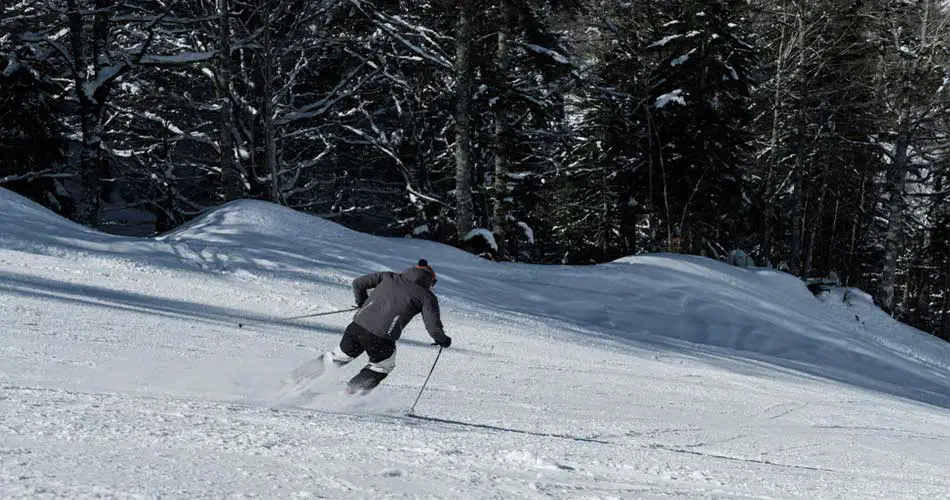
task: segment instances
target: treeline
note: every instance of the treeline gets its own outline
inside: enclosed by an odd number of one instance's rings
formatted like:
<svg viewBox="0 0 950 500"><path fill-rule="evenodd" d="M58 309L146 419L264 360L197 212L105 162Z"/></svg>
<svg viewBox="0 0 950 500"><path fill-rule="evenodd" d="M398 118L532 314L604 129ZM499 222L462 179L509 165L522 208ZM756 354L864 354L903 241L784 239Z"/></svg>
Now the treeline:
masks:
<svg viewBox="0 0 950 500"><path fill-rule="evenodd" d="M724 258L732 249L805 278L837 275L844 284L872 290L880 305L901 319L950 340L950 164L948 160L948 10L941 2L868 0L638 1L602 0L153 0L10 0L0 9L0 185L21 192L74 220L103 230L147 235L167 231L215 205L243 197L268 200L370 232L439 240L499 259L543 263L593 264L636 253L672 251Z"/></svg>

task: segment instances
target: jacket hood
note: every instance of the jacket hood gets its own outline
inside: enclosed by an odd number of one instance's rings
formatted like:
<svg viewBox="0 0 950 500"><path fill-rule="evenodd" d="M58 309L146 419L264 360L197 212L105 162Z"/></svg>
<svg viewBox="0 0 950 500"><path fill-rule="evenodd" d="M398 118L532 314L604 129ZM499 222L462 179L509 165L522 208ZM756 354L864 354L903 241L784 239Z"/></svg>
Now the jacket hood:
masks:
<svg viewBox="0 0 950 500"><path fill-rule="evenodd" d="M424 268L416 267L405 270L401 274L404 278L425 288L431 288L434 276L431 272Z"/></svg>

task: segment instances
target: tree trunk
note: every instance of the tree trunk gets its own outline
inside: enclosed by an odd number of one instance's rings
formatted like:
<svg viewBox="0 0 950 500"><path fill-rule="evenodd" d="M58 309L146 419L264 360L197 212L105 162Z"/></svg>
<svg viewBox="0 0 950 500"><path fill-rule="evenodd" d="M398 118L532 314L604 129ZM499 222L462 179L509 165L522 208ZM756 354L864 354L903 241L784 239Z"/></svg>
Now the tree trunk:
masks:
<svg viewBox="0 0 950 500"><path fill-rule="evenodd" d="M106 149L102 147L102 134L105 121L104 110L115 79L109 78L95 89L91 98L93 105L93 130L96 146L95 169L97 180L96 210L94 223L98 221L99 209L102 200L110 200L116 184L112 164L108 159ZM112 60L108 50L112 10L115 0L96 0L95 4L96 12L93 18L93 50L91 60L95 62L96 70L96 81L98 81L102 71L118 61ZM120 72L128 71L126 66Z"/></svg>
<svg viewBox="0 0 950 500"><path fill-rule="evenodd" d="M950 343L950 293L945 292L950 288L950 260L948 260L945 267L944 289L941 310L941 323L942 337Z"/></svg>
<svg viewBox="0 0 950 500"><path fill-rule="evenodd" d="M854 283L854 278L860 276L860 267L856 262L855 256L859 238L863 239L864 233L863 226L870 227L870 222L871 216L867 214L865 203L866 192L868 180L868 173L866 168L861 169L861 178L860 189L858 195L858 209L853 214L850 239L846 265L847 275L846 279L848 283Z"/></svg>
<svg viewBox="0 0 950 500"><path fill-rule="evenodd" d="M883 274L881 286L881 302L884 309L892 315L896 312L895 291L898 251L902 231L904 216L903 212L904 208L905 184L907 169L908 140L906 134L900 133L895 148L895 154L889 169L887 182L888 196L887 204L888 220L885 236L885 253Z"/></svg>
<svg viewBox="0 0 950 500"><path fill-rule="evenodd" d="M86 86L87 76L87 65L85 61L84 19L76 0L67 0L67 16L70 34L70 47L72 51L72 73L78 104L77 109L82 133L79 164L79 198L76 202L75 218L79 223L92 226L96 224L100 207L100 163L101 135L95 103ZM92 58L97 57L94 51ZM98 48L97 43L92 44Z"/></svg>
<svg viewBox="0 0 950 500"><path fill-rule="evenodd" d="M793 177L793 190L791 196L791 235L789 265L789 271L794 275L801 276L803 208L804 198L804 163L803 159L805 155L804 146L804 126L800 123L799 128L800 139L797 143L799 149L796 153ZM798 119L803 120L804 116Z"/></svg>
<svg viewBox="0 0 950 500"><path fill-rule="evenodd" d="M600 236L600 255L597 260L605 260L609 252L610 245L611 223L609 187L608 173L606 169L601 169L601 205L602 214Z"/></svg>
<svg viewBox="0 0 950 500"><path fill-rule="evenodd" d="M494 133L495 149L494 153L493 222L492 230L498 246L497 257L500 259L505 257L507 248L508 205L509 161L508 137L510 133L509 120L509 91L507 83L510 64L509 48L516 14L511 0L502 0L503 19L497 35L496 78L499 93L494 112Z"/></svg>
<svg viewBox="0 0 950 500"><path fill-rule="evenodd" d="M457 83L455 116L456 122L456 226L460 243L473 227L472 165L471 161L472 135L470 114L474 83L474 61L472 60L473 28L475 13L475 0L462 0L458 21L455 69Z"/></svg>
<svg viewBox="0 0 950 500"><path fill-rule="evenodd" d="M818 244L818 232L823 220L824 203L827 192L827 171L828 169L827 164L822 169L820 186L818 192L818 197L816 211L809 228L808 247L805 253L804 275L809 276L815 271L814 266L814 258L816 245Z"/></svg>
<svg viewBox="0 0 950 500"><path fill-rule="evenodd" d="M271 13L267 12L264 18L263 47L262 53L263 65L263 100L262 111L265 153L264 158L264 171L268 173L270 184L270 200L275 203L283 204L276 156L276 140L273 105L274 97L273 82L274 78L273 59L275 55L271 40Z"/></svg>
<svg viewBox="0 0 950 500"><path fill-rule="evenodd" d="M808 91L806 82L803 76L799 74L799 101L797 105L797 117L795 162L793 176L793 189L791 197L791 235L789 265L790 272L797 276L801 275L802 234L804 193L805 176L804 172L807 143L806 136L807 131L805 101ZM802 13L798 15L798 42L799 68L804 68L806 63L806 49L804 17Z"/></svg>
<svg viewBox="0 0 950 500"><path fill-rule="evenodd" d="M233 125L230 94L231 77L230 11L229 0L217 0L217 11L219 18L219 32L218 77L220 116L220 150L219 154L220 168L214 195L218 203L226 202L239 197L243 190L241 184L242 180L234 161L234 151L232 131Z"/></svg>
<svg viewBox="0 0 950 500"><path fill-rule="evenodd" d="M787 5L783 1L782 8L783 17L780 30L780 37L778 49L778 55L775 65L775 86L772 107L773 107L770 143L771 156L765 183L763 199L766 206L764 213L764 234L762 244L762 252L766 265L771 265L773 259L772 254L772 243L773 219L776 214L772 206L774 174L780 171L783 155L779 153L780 139L781 118L783 83L783 72L785 68L786 38L786 27L788 18Z"/></svg>

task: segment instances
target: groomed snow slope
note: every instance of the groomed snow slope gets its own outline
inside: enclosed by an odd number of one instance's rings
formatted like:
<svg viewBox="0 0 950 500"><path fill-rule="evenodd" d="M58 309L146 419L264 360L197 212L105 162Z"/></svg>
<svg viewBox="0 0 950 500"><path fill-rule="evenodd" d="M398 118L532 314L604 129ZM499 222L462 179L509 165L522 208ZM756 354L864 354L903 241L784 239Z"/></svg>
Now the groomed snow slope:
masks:
<svg viewBox="0 0 950 500"><path fill-rule="evenodd" d="M230 203L161 238L135 239L105 235L72 224L0 188L0 494L2 498L553 498L942 498L950 488L950 345L892 321L856 290L843 302L840 290L818 301L795 279L773 271L739 269L696 257L651 254L588 268L495 264L429 241L376 238L270 204L247 201ZM399 344L396 370L373 395L362 398L327 397L294 406L272 407L280 380L295 367L334 345L349 317L342 315L287 321L278 318L350 307L349 280L368 271L400 270L424 256L438 271L444 323L456 343L444 353L415 411L429 420L404 418L436 355L419 320L410 325ZM356 361L339 376L343 380L362 366Z"/></svg>

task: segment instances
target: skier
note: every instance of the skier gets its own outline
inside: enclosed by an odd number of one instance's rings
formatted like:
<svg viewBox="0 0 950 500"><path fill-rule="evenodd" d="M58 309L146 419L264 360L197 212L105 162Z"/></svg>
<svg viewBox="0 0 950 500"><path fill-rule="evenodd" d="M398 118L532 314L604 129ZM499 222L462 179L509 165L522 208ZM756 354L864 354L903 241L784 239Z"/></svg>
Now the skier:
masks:
<svg viewBox="0 0 950 500"><path fill-rule="evenodd" d="M451 344L451 338L444 333L437 299L431 288L437 281L435 272L425 259L421 259L416 266L399 273L387 272L370 273L353 280L353 289L358 310L345 331L338 347L324 355L324 365L339 367L348 363L366 351L370 362L347 383L347 393L365 393L376 387L395 367L396 342L405 326L421 311L426 329L437 345L447 349Z"/></svg>

